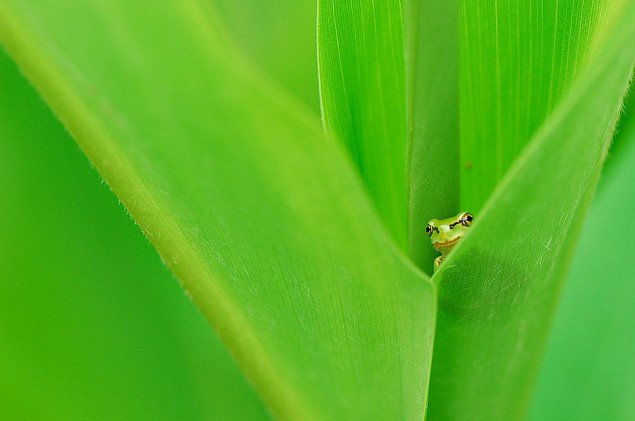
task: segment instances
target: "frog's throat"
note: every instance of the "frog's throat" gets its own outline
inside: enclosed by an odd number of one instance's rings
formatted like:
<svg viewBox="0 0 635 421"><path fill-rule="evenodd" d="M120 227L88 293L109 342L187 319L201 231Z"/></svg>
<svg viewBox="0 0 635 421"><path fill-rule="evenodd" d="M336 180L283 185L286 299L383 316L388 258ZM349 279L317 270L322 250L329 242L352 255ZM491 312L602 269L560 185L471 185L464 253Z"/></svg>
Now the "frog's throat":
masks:
<svg viewBox="0 0 635 421"><path fill-rule="evenodd" d="M441 252L445 251L448 252L458 243L461 238L462 237L458 237L454 239L449 241L443 242L439 242L435 244L434 245L434 246L437 250Z"/></svg>

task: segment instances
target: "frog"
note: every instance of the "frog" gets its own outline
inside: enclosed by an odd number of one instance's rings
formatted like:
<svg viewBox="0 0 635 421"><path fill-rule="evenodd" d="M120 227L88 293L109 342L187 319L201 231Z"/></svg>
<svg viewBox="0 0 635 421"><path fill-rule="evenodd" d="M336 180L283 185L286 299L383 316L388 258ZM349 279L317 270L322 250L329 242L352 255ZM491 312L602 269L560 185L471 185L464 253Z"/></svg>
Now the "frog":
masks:
<svg viewBox="0 0 635 421"><path fill-rule="evenodd" d="M429 221L426 228L426 232L430 239L433 247L442 254L434 260L434 271L438 270L444 259L459 241L465 236L473 222L474 218L472 214L468 212L462 212L453 217L445 219L433 219Z"/></svg>

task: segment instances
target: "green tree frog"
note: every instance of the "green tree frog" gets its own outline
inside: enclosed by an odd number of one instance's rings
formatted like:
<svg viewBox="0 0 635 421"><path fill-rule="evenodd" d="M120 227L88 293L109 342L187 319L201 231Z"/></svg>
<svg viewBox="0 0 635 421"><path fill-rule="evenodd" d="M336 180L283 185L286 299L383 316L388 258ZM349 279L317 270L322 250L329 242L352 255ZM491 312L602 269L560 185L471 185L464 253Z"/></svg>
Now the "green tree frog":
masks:
<svg viewBox="0 0 635 421"><path fill-rule="evenodd" d="M429 237L434 248L442 254L434 260L434 271L438 269L443 260L465 234L471 225L474 218L470 213L462 212L453 217L445 219L433 219L429 221L425 231Z"/></svg>

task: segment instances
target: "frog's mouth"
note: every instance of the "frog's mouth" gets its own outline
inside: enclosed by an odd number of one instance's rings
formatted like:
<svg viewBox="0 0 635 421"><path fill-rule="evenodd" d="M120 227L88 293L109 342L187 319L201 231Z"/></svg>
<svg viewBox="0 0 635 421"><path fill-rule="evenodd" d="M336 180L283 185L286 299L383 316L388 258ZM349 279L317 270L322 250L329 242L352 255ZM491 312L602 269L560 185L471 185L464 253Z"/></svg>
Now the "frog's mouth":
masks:
<svg viewBox="0 0 635 421"><path fill-rule="evenodd" d="M453 246L460 241L460 237L458 237L454 239L449 241L443 242L439 242L435 244L435 248L439 249L441 248L445 249Z"/></svg>

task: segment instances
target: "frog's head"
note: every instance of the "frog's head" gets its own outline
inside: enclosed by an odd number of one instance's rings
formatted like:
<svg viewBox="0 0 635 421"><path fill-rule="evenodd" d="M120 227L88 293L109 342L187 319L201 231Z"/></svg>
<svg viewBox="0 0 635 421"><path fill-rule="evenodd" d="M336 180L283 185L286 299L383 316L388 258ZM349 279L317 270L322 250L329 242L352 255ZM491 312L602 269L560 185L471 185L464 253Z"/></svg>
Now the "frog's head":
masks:
<svg viewBox="0 0 635 421"><path fill-rule="evenodd" d="M473 221L473 217L470 213L462 212L454 217L446 219L433 219L429 221L426 228L426 232L430 238L433 246L439 251L451 249L462 237L469 229Z"/></svg>

